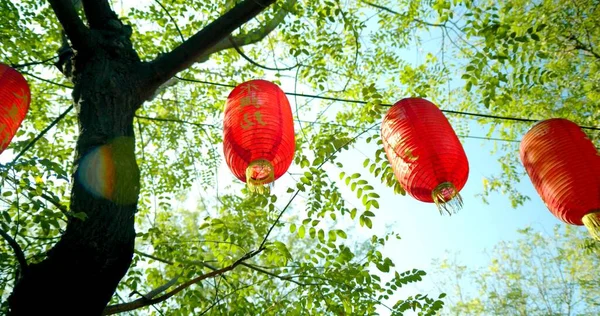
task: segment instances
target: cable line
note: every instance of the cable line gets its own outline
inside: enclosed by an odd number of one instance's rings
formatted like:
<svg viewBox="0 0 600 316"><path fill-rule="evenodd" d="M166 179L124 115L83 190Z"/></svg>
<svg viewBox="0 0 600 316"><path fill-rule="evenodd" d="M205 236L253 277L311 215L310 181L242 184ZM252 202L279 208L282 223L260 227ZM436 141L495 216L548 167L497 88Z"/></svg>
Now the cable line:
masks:
<svg viewBox="0 0 600 316"><path fill-rule="evenodd" d="M503 120L520 122L533 123L541 121L541 119L531 119L515 117L493 115L489 114L477 113L449 110L440 109L442 112L450 114L486 118L498 120ZM284 92L286 95L317 99L359 104L368 104L369 102L361 100L346 99L310 94L288 92ZM200 80L184 78L175 76L178 79L184 81L224 87L233 88L237 85L226 84ZM590 130L600 131L600 127L588 126L580 126L580 128ZM393 104L382 103L381 106L391 107Z"/></svg>
<svg viewBox="0 0 600 316"><path fill-rule="evenodd" d="M515 117L494 115L489 114L460 111L440 109L442 112L450 114L492 119L497 120L513 121L517 122L534 123L541 121L541 119L531 119ZM363 104L368 104L369 102L361 100L348 99L331 97L311 94L288 92L283 91L286 95L325 100L348 103ZM236 85L219 83L194 79L185 78L177 76L173 76L181 81L199 83L216 86L231 88L237 87ZM73 87L48 80L26 72L21 72L24 74L35 78L42 81L66 88L73 88ZM580 128L587 130L600 131L600 127L579 125ZM381 103L380 106L390 107L394 104Z"/></svg>

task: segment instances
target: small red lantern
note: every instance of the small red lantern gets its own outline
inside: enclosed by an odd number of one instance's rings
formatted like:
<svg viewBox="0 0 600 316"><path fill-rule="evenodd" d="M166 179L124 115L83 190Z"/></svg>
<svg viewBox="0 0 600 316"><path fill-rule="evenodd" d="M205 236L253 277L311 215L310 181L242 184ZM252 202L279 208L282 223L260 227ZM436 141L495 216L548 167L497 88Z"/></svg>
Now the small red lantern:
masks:
<svg viewBox="0 0 600 316"><path fill-rule="evenodd" d="M292 112L287 97L277 85L265 80L251 80L237 86L229 95L225 107L224 130L224 149L225 161L235 176L242 181L246 182L250 191L262 193L270 188L263 185L271 183L283 175L292 163L295 150L295 138Z"/></svg>
<svg viewBox="0 0 600 316"><path fill-rule="evenodd" d="M0 63L0 153L6 149L19 128L27 113L30 105L30 91L27 82L21 74L12 68L4 64Z"/></svg>
<svg viewBox="0 0 600 316"><path fill-rule="evenodd" d="M462 200L458 192L464 187L467 180L469 171L468 161L461 143L447 119L436 105L424 99L418 98L407 98L401 100L392 106L384 118L381 129L381 135L386 154L396 177L407 193L420 201L436 203L441 214L443 209L450 214L462 207Z"/></svg>
<svg viewBox="0 0 600 316"><path fill-rule="evenodd" d="M595 147L578 125L568 120L560 118L555 118L542 121L533 126L525 135L520 146L520 158L535 188L550 211L559 219L566 223L574 225L585 225L594 237L600 241L600 157Z"/></svg>

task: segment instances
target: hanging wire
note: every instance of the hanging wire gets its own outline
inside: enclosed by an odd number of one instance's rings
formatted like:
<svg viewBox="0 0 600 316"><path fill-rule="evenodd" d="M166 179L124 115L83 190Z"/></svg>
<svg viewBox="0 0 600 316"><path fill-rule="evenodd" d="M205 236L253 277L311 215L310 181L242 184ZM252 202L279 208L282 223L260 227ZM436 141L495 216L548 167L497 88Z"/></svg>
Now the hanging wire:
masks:
<svg viewBox="0 0 600 316"><path fill-rule="evenodd" d="M489 114L460 111L440 109L442 112L450 114L492 119L528 123L535 123L541 121L541 119L531 119L515 117L494 115ZM361 104L368 104L369 102L361 100L357 100L323 96L312 94L288 92L283 91L286 95L303 97L348 103ZM207 81L174 76L176 79L187 82L199 83L229 88L233 88L237 85L230 84L218 83ZM74 87L48 80L26 72L22 73L42 81L66 88L72 88ZM579 125L580 128L587 130L600 131L600 127ZM380 106L388 107L393 106L393 104L381 103Z"/></svg>
<svg viewBox="0 0 600 316"><path fill-rule="evenodd" d="M440 109L442 112L450 114L492 119L497 120L501 120L530 123L536 123L542 119L531 119L515 117L503 116L479 113ZM361 100L357 100L332 97L301 93L287 92L283 91L286 95L310 98L333 101L348 103L363 104L368 104L369 102ZM231 88L233 88L237 85L218 83L175 76L177 79L188 82L200 83L210 85ZM588 126L580 126L580 128L589 130L600 131L600 127ZM390 107L394 104L381 103L380 106Z"/></svg>
<svg viewBox="0 0 600 316"><path fill-rule="evenodd" d="M493 115L489 114L460 111L440 109L442 112L450 114L475 117L518 122L529 123L536 123L542 119L533 119L505 116ZM361 100L348 99L324 96L312 94L289 92L283 92L287 95L324 100L358 104L368 104L369 102ZM186 82L198 83L229 88L233 88L237 85L230 84L218 83L207 81L173 76L177 79ZM66 88L73 88L73 87L42 78L27 72L21 72L24 74L45 82ZM587 130L600 131L600 127L580 125L580 128ZM390 107L392 104L381 103L380 106Z"/></svg>

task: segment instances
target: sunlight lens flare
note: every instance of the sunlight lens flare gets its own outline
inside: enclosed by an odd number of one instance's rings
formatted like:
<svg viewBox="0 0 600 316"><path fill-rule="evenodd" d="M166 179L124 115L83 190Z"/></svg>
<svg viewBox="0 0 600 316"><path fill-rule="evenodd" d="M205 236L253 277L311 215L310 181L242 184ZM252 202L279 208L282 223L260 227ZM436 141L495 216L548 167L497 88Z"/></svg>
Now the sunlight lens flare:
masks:
<svg viewBox="0 0 600 316"><path fill-rule="evenodd" d="M115 183L115 167L112 155L110 145L103 145L92 150L86 155L83 158L78 166L77 177L80 182L87 191L96 197L107 199L112 201L113 199Z"/></svg>
<svg viewBox="0 0 600 316"><path fill-rule="evenodd" d="M82 157L78 166L76 174L76 178L87 191L97 198L102 198L121 205L128 205L136 203L139 193L139 169L135 160L134 147L134 139L130 137L117 137L106 144L95 148L89 151L86 155Z"/></svg>

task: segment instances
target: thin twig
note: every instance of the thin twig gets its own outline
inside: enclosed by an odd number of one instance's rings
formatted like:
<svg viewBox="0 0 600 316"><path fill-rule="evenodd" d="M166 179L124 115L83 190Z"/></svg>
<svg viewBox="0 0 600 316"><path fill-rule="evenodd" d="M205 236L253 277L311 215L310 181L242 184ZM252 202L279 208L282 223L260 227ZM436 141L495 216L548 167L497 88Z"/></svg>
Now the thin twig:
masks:
<svg viewBox="0 0 600 316"><path fill-rule="evenodd" d="M182 33L178 25L173 17L170 13L163 5L160 1L156 0L154 0L162 9L168 16L173 23L176 29L179 34L182 41L183 42L185 42L185 38Z"/></svg>
<svg viewBox="0 0 600 316"><path fill-rule="evenodd" d="M245 60L254 65L258 67L266 70L277 71L284 71L291 70L299 66L299 64L297 64L293 66L284 68L277 68L265 66L258 63L246 55L235 41L235 39L231 36L229 36L228 39L237 53L241 55Z"/></svg>
<svg viewBox="0 0 600 316"><path fill-rule="evenodd" d="M569 39L574 41L575 43L574 48L584 51L590 54L596 58L596 59L600 60L600 54L594 51L593 47L591 45L587 45L582 42L576 37L572 34L569 38Z"/></svg>
<svg viewBox="0 0 600 316"><path fill-rule="evenodd" d="M157 257L153 255L142 252L138 250L134 250L134 253L147 258L160 262L170 265L174 265L175 263L176 262L170 260ZM190 265L197 265L206 267L212 270L217 270L217 268L211 265L204 261L188 260L184 260L179 262Z"/></svg>
<svg viewBox="0 0 600 316"><path fill-rule="evenodd" d="M46 79L40 77L36 75L24 71L20 71L21 73L39 80L45 82L69 89L73 89L73 86L71 86L59 83Z"/></svg>
<svg viewBox="0 0 600 316"><path fill-rule="evenodd" d="M14 239L6 232L0 228L0 236L4 238L13 250L21 268L22 272L27 270L28 266L27 261L23 252L23 251L15 239Z"/></svg>
<svg viewBox="0 0 600 316"><path fill-rule="evenodd" d="M309 283L305 283L295 280L290 276L282 275L278 275L269 271L263 269L255 265L244 262L243 261L240 265L244 266L256 271L270 276L276 278L286 281L294 283L301 286L305 286L318 285L320 284Z"/></svg>
<svg viewBox="0 0 600 316"><path fill-rule="evenodd" d="M326 163L336 154L342 149L358 139L360 137L376 126L381 123L377 123L372 126L366 129L348 141L343 145L339 147L325 159L322 163L317 166L317 170L321 169L324 164ZM299 193L301 189L296 189L295 193L278 215L274 223L272 224L264 238L259 248L263 248L269 236L276 225L277 225L283 214L291 204L292 202Z"/></svg>
<svg viewBox="0 0 600 316"><path fill-rule="evenodd" d="M8 165L12 165L26 152L35 145L35 143L41 139L46 133L60 121L73 109L73 105L71 105L57 117L43 130L31 141L18 153Z"/></svg>
<svg viewBox="0 0 600 316"><path fill-rule="evenodd" d="M32 62L21 64L11 64L10 67L13 68L17 69L18 68L22 68L35 65L44 64L54 59L59 57L59 55L55 55L57 56L54 56L44 60L36 62Z"/></svg>
<svg viewBox="0 0 600 316"><path fill-rule="evenodd" d="M194 125L200 127L205 127L203 126L214 128L220 128L212 124L207 124L191 122L179 119L160 118L154 117L149 117L145 116L135 115L136 118L154 121L169 122L174 122L178 123Z"/></svg>

